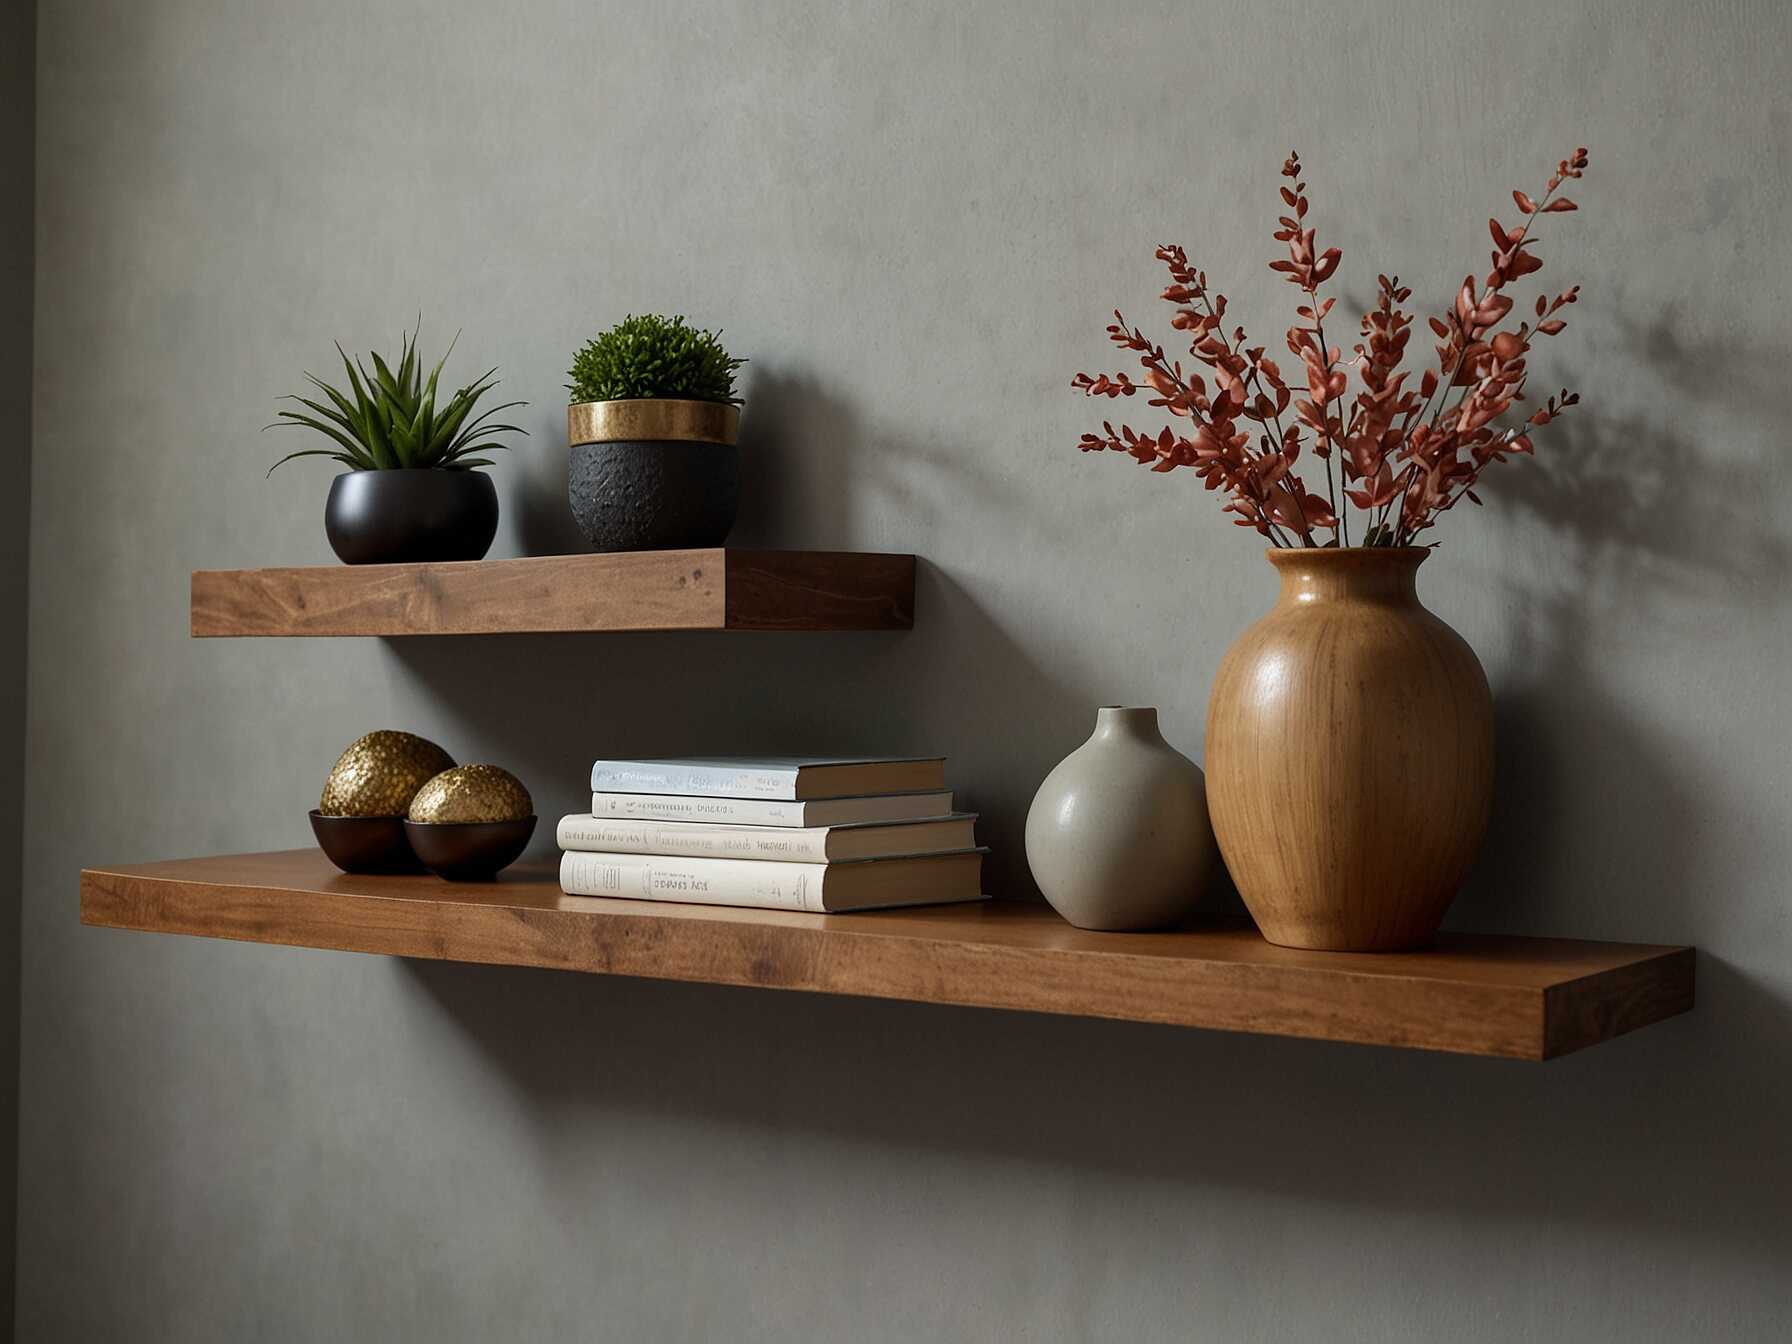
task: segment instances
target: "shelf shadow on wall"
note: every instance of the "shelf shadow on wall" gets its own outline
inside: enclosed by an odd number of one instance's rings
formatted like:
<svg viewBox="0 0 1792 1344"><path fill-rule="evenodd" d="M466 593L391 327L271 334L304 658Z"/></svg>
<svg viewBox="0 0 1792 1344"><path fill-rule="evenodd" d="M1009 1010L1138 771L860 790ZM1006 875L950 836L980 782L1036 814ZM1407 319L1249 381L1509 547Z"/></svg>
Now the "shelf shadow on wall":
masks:
<svg viewBox="0 0 1792 1344"><path fill-rule="evenodd" d="M958 806L981 812L980 841L993 849L987 868L989 888L1009 896L1036 894L1021 853L1025 811L1040 778L1087 733L1093 697L1040 659L1031 631L1011 627L986 579L975 593L923 554L918 565L915 628L907 632L792 634L677 632L386 641L388 654L446 724L438 732L457 759L503 763L531 785L543 823L533 852L550 852L553 819L586 808L585 768L598 755L924 753L945 753ZM755 363L742 422L743 506L731 545L916 550L886 519L910 520L932 536L940 519L975 515L992 527L1012 504L976 453L896 427L873 426L848 402L800 372ZM585 551L566 504L563 453L540 455L507 505L516 511L518 537L532 553Z"/></svg>
<svg viewBox="0 0 1792 1344"><path fill-rule="evenodd" d="M1682 1019L1545 1066L1152 1027L806 995L412 961L404 966L507 1080L541 1149L529 1156L540 1171L574 1168L581 1135L679 1134L701 1171L706 1149L734 1163L791 1151L859 1152L854 1183L878 1186L879 1174L924 1168L929 1153L985 1162L1023 1182L1029 1172L1088 1173L1129 1186L1154 1237L1199 1241L1218 1197L1274 1210L1315 1205L1497 1225L1526 1238L1546 1224L1565 1237L1666 1232L1722 1242L1725 1254L1769 1264L1792 1254L1792 1234L1758 1165L1792 1120L1783 1098L1735 1097L1732 1085L1760 1046L1726 1037L1711 1020ZM1727 1030L1763 1016L1753 989L1725 967L1705 963L1702 988L1725 1000ZM1687 1144L1722 1109L1727 1142ZM561 1196L574 1203L598 1192L570 1187Z"/></svg>
<svg viewBox="0 0 1792 1344"><path fill-rule="evenodd" d="M531 853L553 856L553 824L561 814L589 809L588 763L601 755L945 753L956 806L981 813L978 839L993 851L986 865L987 889L1009 895L1034 894L1022 851L1024 816L1033 789L1059 753L1062 734L990 731L994 726L1077 725L1088 715L1084 698L1032 658L1026 647L949 575L923 560L917 573L917 628L911 631L807 634L690 632L388 640L389 656L430 702L431 732L460 760L502 763L530 786L541 819Z"/></svg>
<svg viewBox="0 0 1792 1344"><path fill-rule="evenodd" d="M1211 1231L1215 1208L1274 1221L1334 1206L1412 1220L1403 1231L1475 1224L1530 1242L1600 1236L1626 1247L1663 1235L1719 1250L1734 1274L1769 1274L1792 1257L1792 1225L1763 1169L1792 1129L1792 1085L1776 1062L1792 1054L1792 1020L1782 986L1702 951L1695 1013L1544 1066L968 1009L419 962L402 970L459 1025L529 1116L542 1170L578 1169L571 1157L593 1125L625 1145L671 1129L699 1148L766 1157L819 1147L858 1152L851 1180L873 1186L919 1174L904 1154L972 1156L1016 1180L1089 1172L1127 1187L1142 1231L1103 1234L1144 1240L1166 1274ZM1748 946L1732 906L1702 883L1723 837L1694 823L1723 792L1664 730L1628 711L1600 651L1620 618L1638 641L1708 595L1772 614L1789 569L1786 542L1754 513L1774 484L1765 465L1716 460L1654 425L1586 417L1492 487L1522 527L1549 526L1563 550L1548 587L1513 587L1514 667L1529 669L1500 693L1501 798L1485 863L1451 922L1466 927ZM958 753L997 852L996 882L1025 885L1019 827L1033 783L1078 736L1089 700L1043 667L947 574L925 569L916 631L904 636L818 636L813 648L772 637L637 637L528 645L395 644L401 661L471 727L525 662L531 690L502 741L554 743L524 759L526 769L564 774L581 733L565 731L569 712L620 749L664 749L666 716L678 714L689 744L760 749L813 722L874 750L922 724ZM843 483L821 474L788 514L771 505L756 521L776 533ZM1648 331L1634 341L1652 363L1686 361L1670 332ZM1772 820L1732 815L1723 831L1741 835ZM558 1192L570 1208L598 1193L574 1183ZM791 666L815 684L791 696Z"/></svg>

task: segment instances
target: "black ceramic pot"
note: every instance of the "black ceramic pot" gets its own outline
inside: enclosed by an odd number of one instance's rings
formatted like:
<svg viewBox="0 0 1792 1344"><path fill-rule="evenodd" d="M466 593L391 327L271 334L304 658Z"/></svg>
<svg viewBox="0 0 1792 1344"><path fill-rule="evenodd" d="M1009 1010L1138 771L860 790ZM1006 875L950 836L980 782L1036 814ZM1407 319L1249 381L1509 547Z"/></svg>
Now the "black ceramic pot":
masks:
<svg viewBox="0 0 1792 1344"><path fill-rule="evenodd" d="M592 547L601 551L702 548L722 545L736 521L740 499L740 451L736 443L739 413L732 405L671 400L641 400L574 404L569 410L569 500L575 520Z"/></svg>
<svg viewBox="0 0 1792 1344"><path fill-rule="evenodd" d="M494 538L498 520L498 500L491 478L478 470L398 469L347 472L333 479L326 506L325 527L331 547L342 561L351 564L476 560L484 556Z"/></svg>
<svg viewBox="0 0 1792 1344"><path fill-rule="evenodd" d="M312 827L320 848L336 867L350 873L421 872L423 868L413 851L404 829L404 819L396 816L377 817L327 816L313 808L309 814Z"/></svg>
<svg viewBox="0 0 1792 1344"><path fill-rule="evenodd" d="M696 442L651 441L596 443L572 446L569 467L569 497L574 517L586 539L599 551L702 548L722 545L736 521L740 496L739 447Z"/></svg>
<svg viewBox="0 0 1792 1344"><path fill-rule="evenodd" d="M402 824L411 849L426 868L440 877L453 881L488 881L523 854L537 822L534 816L522 820L485 823L420 823L407 820Z"/></svg>

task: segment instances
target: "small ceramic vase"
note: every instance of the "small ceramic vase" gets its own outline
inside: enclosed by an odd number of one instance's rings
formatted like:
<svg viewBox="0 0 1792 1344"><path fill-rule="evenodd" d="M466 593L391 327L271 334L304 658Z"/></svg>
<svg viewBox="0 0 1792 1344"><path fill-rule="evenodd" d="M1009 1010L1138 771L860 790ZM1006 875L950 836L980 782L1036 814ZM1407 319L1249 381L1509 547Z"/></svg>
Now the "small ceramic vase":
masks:
<svg viewBox="0 0 1792 1344"><path fill-rule="evenodd" d="M1221 869L1209 817L1203 771L1161 737L1155 708L1101 707L1092 736L1045 777L1030 808L1025 832L1026 850L1033 876L1053 908L1074 926L1094 930L1149 930L1175 925L1190 915L1213 886Z"/></svg>

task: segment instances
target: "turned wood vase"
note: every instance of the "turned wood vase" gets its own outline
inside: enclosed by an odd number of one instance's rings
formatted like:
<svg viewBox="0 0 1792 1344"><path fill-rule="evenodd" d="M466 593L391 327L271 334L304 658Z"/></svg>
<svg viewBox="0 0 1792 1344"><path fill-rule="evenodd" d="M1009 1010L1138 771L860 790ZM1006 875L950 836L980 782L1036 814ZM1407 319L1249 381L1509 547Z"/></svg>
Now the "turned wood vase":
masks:
<svg viewBox="0 0 1792 1344"><path fill-rule="evenodd" d="M1407 950L1430 943L1477 853L1485 831L1492 790L1493 732L1491 700L1484 672L1468 643L1418 602L1414 577L1428 552L1421 548L1271 550L1281 587L1274 609L1244 632L1221 660L1209 704L1205 748L1209 809L1221 854L1248 909L1268 942L1296 948L1359 951Z"/></svg>

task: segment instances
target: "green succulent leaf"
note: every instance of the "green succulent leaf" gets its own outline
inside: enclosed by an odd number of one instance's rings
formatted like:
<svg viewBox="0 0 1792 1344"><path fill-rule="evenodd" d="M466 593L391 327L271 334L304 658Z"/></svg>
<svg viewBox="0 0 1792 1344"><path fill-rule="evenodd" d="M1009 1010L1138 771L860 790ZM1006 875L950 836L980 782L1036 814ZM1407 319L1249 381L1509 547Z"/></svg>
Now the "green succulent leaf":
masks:
<svg viewBox="0 0 1792 1344"><path fill-rule="evenodd" d="M291 395L283 399L292 401L305 406L344 431L351 434L355 433L353 423L338 411L302 396Z"/></svg>
<svg viewBox="0 0 1792 1344"><path fill-rule="evenodd" d="M439 378L455 342L424 378L423 361L418 351L419 326L404 333L396 366L377 352L370 353L365 364L335 344L348 384L346 392L307 372L304 376L329 402L298 396L287 397L310 412L282 410L272 428L305 427L328 436L341 449L315 448L289 454L275 463L276 467L296 457L325 456L356 470L423 468L462 470L491 464L489 459L468 458L470 452L509 446L489 439L476 444L471 440L498 433L526 433L515 425L487 423L493 414L526 404L518 401L492 406L473 417L476 404L496 383L495 368L442 400Z"/></svg>
<svg viewBox="0 0 1792 1344"><path fill-rule="evenodd" d="M265 428L290 428L295 426L309 428L323 433L341 445L343 451L351 455L358 455L364 452L355 441L328 425L297 412L283 411L278 413L283 419ZM315 451L328 453L332 450L320 450Z"/></svg>
<svg viewBox="0 0 1792 1344"><path fill-rule="evenodd" d="M573 402L652 398L699 400L738 405L741 399L734 394L735 373L747 361L729 356L717 333L691 327L681 315L670 318L652 314L629 317L587 343L574 357L568 387Z"/></svg>
<svg viewBox="0 0 1792 1344"><path fill-rule="evenodd" d="M271 476L273 471L286 462L300 457L317 456L326 456L342 462L354 469L362 469L355 466L354 460L346 454L325 449L309 449L292 452L279 459L269 470L267 474Z"/></svg>
<svg viewBox="0 0 1792 1344"><path fill-rule="evenodd" d="M333 387L310 373L306 373L305 377L317 388L329 397L337 412L335 418L347 428L354 431L357 408ZM294 400L304 400L295 396Z"/></svg>

